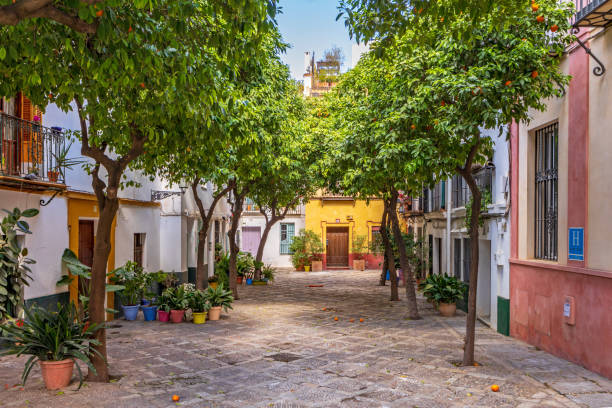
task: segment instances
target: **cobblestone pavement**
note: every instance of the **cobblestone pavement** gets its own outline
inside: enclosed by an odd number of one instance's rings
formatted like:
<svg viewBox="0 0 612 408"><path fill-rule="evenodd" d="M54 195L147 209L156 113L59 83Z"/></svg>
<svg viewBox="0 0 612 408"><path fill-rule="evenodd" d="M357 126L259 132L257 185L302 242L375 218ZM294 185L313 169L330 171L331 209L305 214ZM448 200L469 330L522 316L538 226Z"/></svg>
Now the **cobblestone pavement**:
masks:
<svg viewBox="0 0 612 408"><path fill-rule="evenodd" d="M477 367L456 367L452 362L460 360L465 317L461 312L454 318L442 318L423 300L420 304L423 320L413 321L405 319L405 301L389 303L389 287L377 287L377 272L338 271L317 273L280 273L273 286L240 287L241 299L219 322L208 322L204 325L117 321L109 331L109 360L112 374L122 377L108 384L87 384L77 393L75 383L61 393L45 391L38 371L34 372L25 388L11 387L19 378L24 360L8 357L0 358L0 384L9 384L0 390L0 406L15 407L200 407L493 407L612 407L612 381L518 341L501 335L482 325L477 326ZM180 404L170 401L173 394L180 395ZM500 392L489 391L492 384L500 385ZM310 284L321 284L325 287L306 287Z"/></svg>

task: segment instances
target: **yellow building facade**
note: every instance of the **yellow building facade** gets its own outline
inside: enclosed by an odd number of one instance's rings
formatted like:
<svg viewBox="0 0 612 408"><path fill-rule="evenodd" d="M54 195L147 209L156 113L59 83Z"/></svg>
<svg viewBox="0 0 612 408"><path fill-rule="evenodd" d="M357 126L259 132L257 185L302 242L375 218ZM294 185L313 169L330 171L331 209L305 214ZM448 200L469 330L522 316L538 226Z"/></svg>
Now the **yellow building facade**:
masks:
<svg viewBox="0 0 612 408"><path fill-rule="evenodd" d="M379 199L361 200L355 200L349 197L318 194L305 205L305 228L318 234L321 238L324 247L323 262L324 268L352 268L355 252L353 241L356 236L366 236L368 244L372 242L379 230L383 211L383 201ZM383 257L368 253L365 258L367 268L378 268Z"/></svg>

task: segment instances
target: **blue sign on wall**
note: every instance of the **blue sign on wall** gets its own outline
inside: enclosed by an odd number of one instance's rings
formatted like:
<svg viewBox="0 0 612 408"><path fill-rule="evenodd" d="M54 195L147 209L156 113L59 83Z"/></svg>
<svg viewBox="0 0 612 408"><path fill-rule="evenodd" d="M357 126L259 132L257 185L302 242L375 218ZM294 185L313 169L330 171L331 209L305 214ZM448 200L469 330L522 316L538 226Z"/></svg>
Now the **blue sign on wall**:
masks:
<svg viewBox="0 0 612 408"><path fill-rule="evenodd" d="M569 228L568 241L568 245L569 249L568 254L568 260L584 261L584 228Z"/></svg>

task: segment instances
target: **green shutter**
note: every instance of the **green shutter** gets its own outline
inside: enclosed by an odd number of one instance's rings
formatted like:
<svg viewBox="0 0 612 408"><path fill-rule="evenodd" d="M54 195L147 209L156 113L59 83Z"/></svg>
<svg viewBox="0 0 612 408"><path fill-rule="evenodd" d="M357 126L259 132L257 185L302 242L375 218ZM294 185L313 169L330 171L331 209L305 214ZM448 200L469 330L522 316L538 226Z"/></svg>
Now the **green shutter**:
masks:
<svg viewBox="0 0 612 408"><path fill-rule="evenodd" d="M497 298L497 331L502 334L509 336L510 322L510 300L499 296Z"/></svg>

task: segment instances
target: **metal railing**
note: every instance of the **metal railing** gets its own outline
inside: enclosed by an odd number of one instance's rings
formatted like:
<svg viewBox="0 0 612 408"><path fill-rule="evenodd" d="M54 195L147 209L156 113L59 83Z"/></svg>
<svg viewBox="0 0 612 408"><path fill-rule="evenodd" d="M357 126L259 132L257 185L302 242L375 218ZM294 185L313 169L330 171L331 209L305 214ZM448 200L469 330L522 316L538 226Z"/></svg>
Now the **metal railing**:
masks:
<svg viewBox="0 0 612 408"><path fill-rule="evenodd" d="M0 175L22 177L26 179L65 184L65 167L58 165L57 158L65 147L66 140L60 128L48 128L41 125L37 122L31 122L0 112Z"/></svg>
<svg viewBox="0 0 612 408"><path fill-rule="evenodd" d="M612 0L574 0L576 11L571 21L572 25L577 26L605 27L612 24Z"/></svg>
<svg viewBox="0 0 612 408"><path fill-rule="evenodd" d="M453 208L463 207L470 201L471 195L469 187L463 178L459 175L454 175L452 179L452 204ZM494 167L488 166L480 169L474 172L474 177L479 188L483 192L487 190L491 193L493 193L493 173Z"/></svg>

